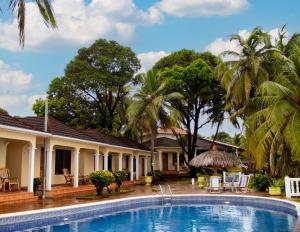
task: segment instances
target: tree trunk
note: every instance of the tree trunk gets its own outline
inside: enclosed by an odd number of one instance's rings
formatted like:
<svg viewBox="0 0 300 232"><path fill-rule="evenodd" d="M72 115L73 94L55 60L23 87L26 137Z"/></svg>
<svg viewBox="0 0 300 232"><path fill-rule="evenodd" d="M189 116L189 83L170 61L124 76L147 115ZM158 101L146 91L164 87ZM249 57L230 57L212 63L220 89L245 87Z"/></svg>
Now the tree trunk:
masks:
<svg viewBox="0 0 300 232"><path fill-rule="evenodd" d="M275 167L276 169L275 162L276 152L274 151L270 151L269 164L270 162L270 176L274 177L275 175Z"/></svg>
<svg viewBox="0 0 300 232"><path fill-rule="evenodd" d="M155 134L152 129L150 130L151 136L151 172L153 176L154 172L153 161L154 157L154 146L155 138Z"/></svg>

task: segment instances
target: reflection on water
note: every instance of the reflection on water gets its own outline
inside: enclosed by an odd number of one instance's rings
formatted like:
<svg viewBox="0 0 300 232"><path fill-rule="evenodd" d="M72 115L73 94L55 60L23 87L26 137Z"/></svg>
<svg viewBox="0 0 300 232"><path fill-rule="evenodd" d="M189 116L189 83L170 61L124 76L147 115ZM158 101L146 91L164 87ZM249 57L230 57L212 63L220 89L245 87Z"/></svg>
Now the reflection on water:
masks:
<svg viewBox="0 0 300 232"><path fill-rule="evenodd" d="M51 232L63 232L72 231L76 232L80 231L89 232L99 231L112 232L137 232L144 231L173 232L189 231L194 232L198 231L205 232L223 231L234 232L239 232L244 231L249 232L264 231L262 232L275 231L294 231L300 231L300 222L294 216L273 211L259 209L251 207L242 206L220 205L203 205L201 206L182 206L160 207L136 210L132 210L112 215L94 218L63 224L51 226ZM39 228L32 231L50 231L46 228Z"/></svg>

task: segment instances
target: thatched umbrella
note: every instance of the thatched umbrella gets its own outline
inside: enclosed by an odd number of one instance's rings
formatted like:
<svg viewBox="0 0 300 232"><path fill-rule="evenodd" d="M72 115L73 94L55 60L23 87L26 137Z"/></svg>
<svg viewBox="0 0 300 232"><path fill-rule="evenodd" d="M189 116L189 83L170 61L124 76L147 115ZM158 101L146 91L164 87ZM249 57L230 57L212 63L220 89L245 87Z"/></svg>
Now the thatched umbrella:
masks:
<svg viewBox="0 0 300 232"><path fill-rule="evenodd" d="M224 151L220 151L213 148L213 149L200 154L192 159L189 164L192 166L197 167L214 167L214 175L217 175L217 168L222 168L241 167L245 167L242 163L240 159L235 155L230 154Z"/></svg>

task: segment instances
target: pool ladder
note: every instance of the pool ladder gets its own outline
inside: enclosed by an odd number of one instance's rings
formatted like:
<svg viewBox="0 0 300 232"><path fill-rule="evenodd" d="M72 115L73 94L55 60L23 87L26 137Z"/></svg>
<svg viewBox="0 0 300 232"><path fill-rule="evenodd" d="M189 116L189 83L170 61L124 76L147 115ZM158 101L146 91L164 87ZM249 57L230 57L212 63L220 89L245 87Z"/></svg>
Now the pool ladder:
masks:
<svg viewBox="0 0 300 232"><path fill-rule="evenodd" d="M167 190L166 192L166 187L164 191L163 187L159 184L159 188L161 193L162 200L162 204L171 205L172 203L173 193L171 189L170 185L167 185L167 189L169 192L169 194L166 194Z"/></svg>

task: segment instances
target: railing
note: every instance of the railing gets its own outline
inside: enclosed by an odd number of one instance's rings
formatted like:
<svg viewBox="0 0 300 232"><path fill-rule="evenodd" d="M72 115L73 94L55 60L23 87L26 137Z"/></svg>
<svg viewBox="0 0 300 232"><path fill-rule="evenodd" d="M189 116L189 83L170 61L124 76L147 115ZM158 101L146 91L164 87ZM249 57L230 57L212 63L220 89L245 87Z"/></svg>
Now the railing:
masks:
<svg viewBox="0 0 300 232"><path fill-rule="evenodd" d="M166 195L166 189L165 187L165 192L163 188L159 183L159 188L161 193L162 199L162 205L165 201L169 200L170 205L173 197L173 193L171 189L170 185L167 185L169 193L169 195Z"/></svg>
<svg viewBox="0 0 300 232"><path fill-rule="evenodd" d="M300 178L293 178L285 177L285 187L286 197L288 198L295 197L299 197L300 195Z"/></svg>

